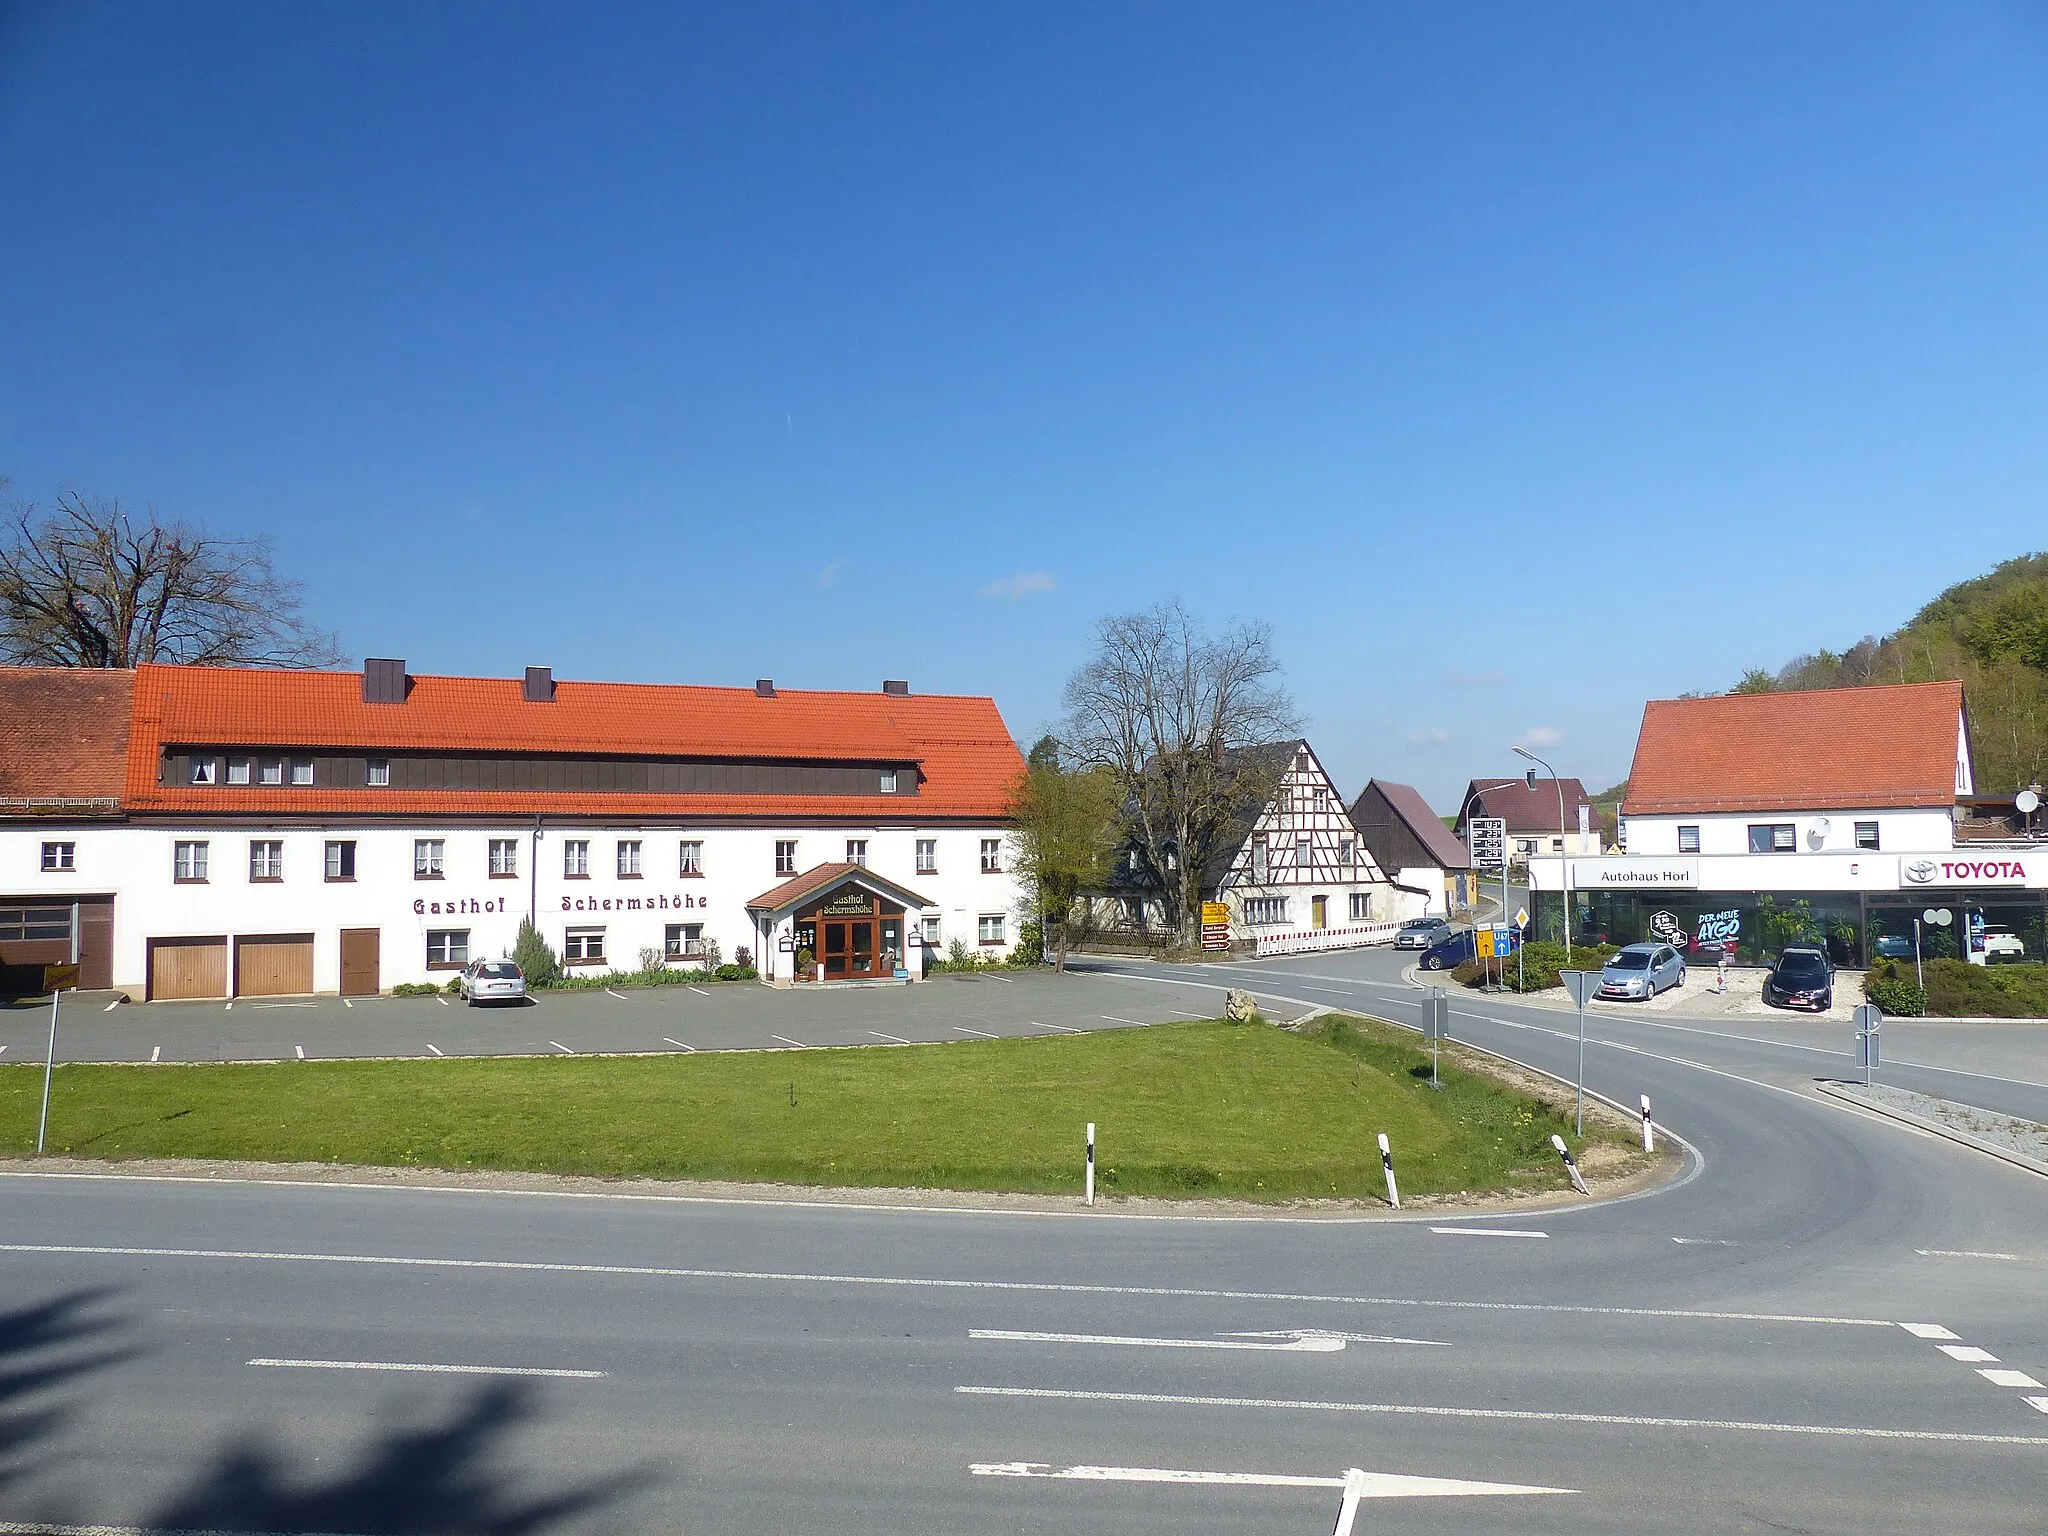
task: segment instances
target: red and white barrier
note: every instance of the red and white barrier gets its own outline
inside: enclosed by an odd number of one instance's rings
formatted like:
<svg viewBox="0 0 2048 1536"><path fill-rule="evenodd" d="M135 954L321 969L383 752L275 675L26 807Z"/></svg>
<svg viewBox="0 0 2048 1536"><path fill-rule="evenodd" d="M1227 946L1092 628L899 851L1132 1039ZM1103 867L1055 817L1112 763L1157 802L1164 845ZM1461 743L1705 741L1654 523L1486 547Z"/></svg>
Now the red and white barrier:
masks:
<svg viewBox="0 0 2048 1536"><path fill-rule="evenodd" d="M1256 930L1252 932L1253 953L1259 956L1299 953L1360 947L1391 942L1402 926L1397 921L1317 929Z"/></svg>

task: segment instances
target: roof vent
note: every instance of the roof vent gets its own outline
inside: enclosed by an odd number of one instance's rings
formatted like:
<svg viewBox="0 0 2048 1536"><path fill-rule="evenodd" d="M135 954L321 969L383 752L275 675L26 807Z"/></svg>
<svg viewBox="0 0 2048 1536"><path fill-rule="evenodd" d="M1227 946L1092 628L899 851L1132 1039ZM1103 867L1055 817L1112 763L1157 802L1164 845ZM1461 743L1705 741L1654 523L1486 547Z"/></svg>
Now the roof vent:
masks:
<svg viewBox="0 0 2048 1536"><path fill-rule="evenodd" d="M406 698L407 686L406 663L403 659L365 658L362 680L362 702L367 703L404 703Z"/></svg>
<svg viewBox="0 0 2048 1536"><path fill-rule="evenodd" d="M777 696L775 687L772 679L762 678L755 681L754 690L757 697L762 698L773 698Z"/></svg>
<svg viewBox="0 0 2048 1536"><path fill-rule="evenodd" d="M525 669L523 684L523 700L527 702L553 702L555 694L555 685L550 668L530 666Z"/></svg>
<svg viewBox="0 0 2048 1536"><path fill-rule="evenodd" d="M884 680L882 692L886 695L907 697L911 691L907 680Z"/></svg>

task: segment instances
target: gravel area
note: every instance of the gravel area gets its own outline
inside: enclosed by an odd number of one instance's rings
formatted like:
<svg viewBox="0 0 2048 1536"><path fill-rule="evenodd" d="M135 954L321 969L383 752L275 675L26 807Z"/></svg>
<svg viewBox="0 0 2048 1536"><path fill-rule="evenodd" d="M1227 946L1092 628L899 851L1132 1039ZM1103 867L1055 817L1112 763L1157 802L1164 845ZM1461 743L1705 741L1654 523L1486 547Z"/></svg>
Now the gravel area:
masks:
<svg viewBox="0 0 2048 1536"><path fill-rule="evenodd" d="M2004 1149L2048 1164L2048 1126L1970 1105L1885 1084L1844 1085L1849 1093L1938 1123Z"/></svg>

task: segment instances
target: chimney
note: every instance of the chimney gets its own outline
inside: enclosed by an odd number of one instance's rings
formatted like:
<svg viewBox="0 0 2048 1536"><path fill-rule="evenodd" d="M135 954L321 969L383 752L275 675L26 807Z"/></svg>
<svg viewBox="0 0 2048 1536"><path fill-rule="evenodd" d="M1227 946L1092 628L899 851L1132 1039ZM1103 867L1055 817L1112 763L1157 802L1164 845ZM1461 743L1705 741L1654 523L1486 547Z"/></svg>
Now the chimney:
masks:
<svg viewBox="0 0 2048 1536"><path fill-rule="evenodd" d="M755 681L754 690L757 697L762 698L773 698L777 696L775 687L772 679L762 678Z"/></svg>
<svg viewBox="0 0 2048 1536"><path fill-rule="evenodd" d="M528 666L524 671L523 700L527 702L553 702L555 694L555 684L549 667Z"/></svg>
<svg viewBox="0 0 2048 1536"><path fill-rule="evenodd" d="M362 678L362 703L405 703L407 689L406 662L402 659L366 658Z"/></svg>
<svg viewBox="0 0 2048 1536"><path fill-rule="evenodd" d="M903 697L909 696L910 688L907 680L884 680L882 691L885 695Z"/></svg>

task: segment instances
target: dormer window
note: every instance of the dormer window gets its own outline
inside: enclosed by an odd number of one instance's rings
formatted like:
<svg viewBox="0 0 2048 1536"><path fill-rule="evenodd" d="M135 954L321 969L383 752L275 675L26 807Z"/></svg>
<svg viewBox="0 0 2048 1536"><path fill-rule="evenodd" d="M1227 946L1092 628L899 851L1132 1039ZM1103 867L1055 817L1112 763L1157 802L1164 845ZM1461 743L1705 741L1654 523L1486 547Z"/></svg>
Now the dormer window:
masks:
<svg viewBox="0 0 2048 1536"><path fill-rule="evenodd" d="M216 783L216 763L212 758L193 759L191 767L191 783L196 786L210 786Z"/></svg>
<svg viewBox="0 0 2048 1536"><path fill-rule="evenodd" d="M891 795L897 793L897 774L895 770L882 770L879 776L880 786L880 793Z"/></svg>
<svg viewBox="0 0 2048 1536"><path fill-rule="evenodd" d="M284 780L284 762L273 759L262 762L259 769L260 783L264 786L281 786Z"/></svg>
<svg viewBox="0 0 2048 1536"><path fill-rule="evenodd" d="M228 760L226 780L230 786L248 786L251 782L252 768L251 761L246 758L232 758Z"/></svg>
<svg viewBox="0 0 2048 1536"><path fill-rule="evenodd" d="M384 759L369 759L367 765L367 784L372 787L388 787L390 783L390 762Z"/></svg>

